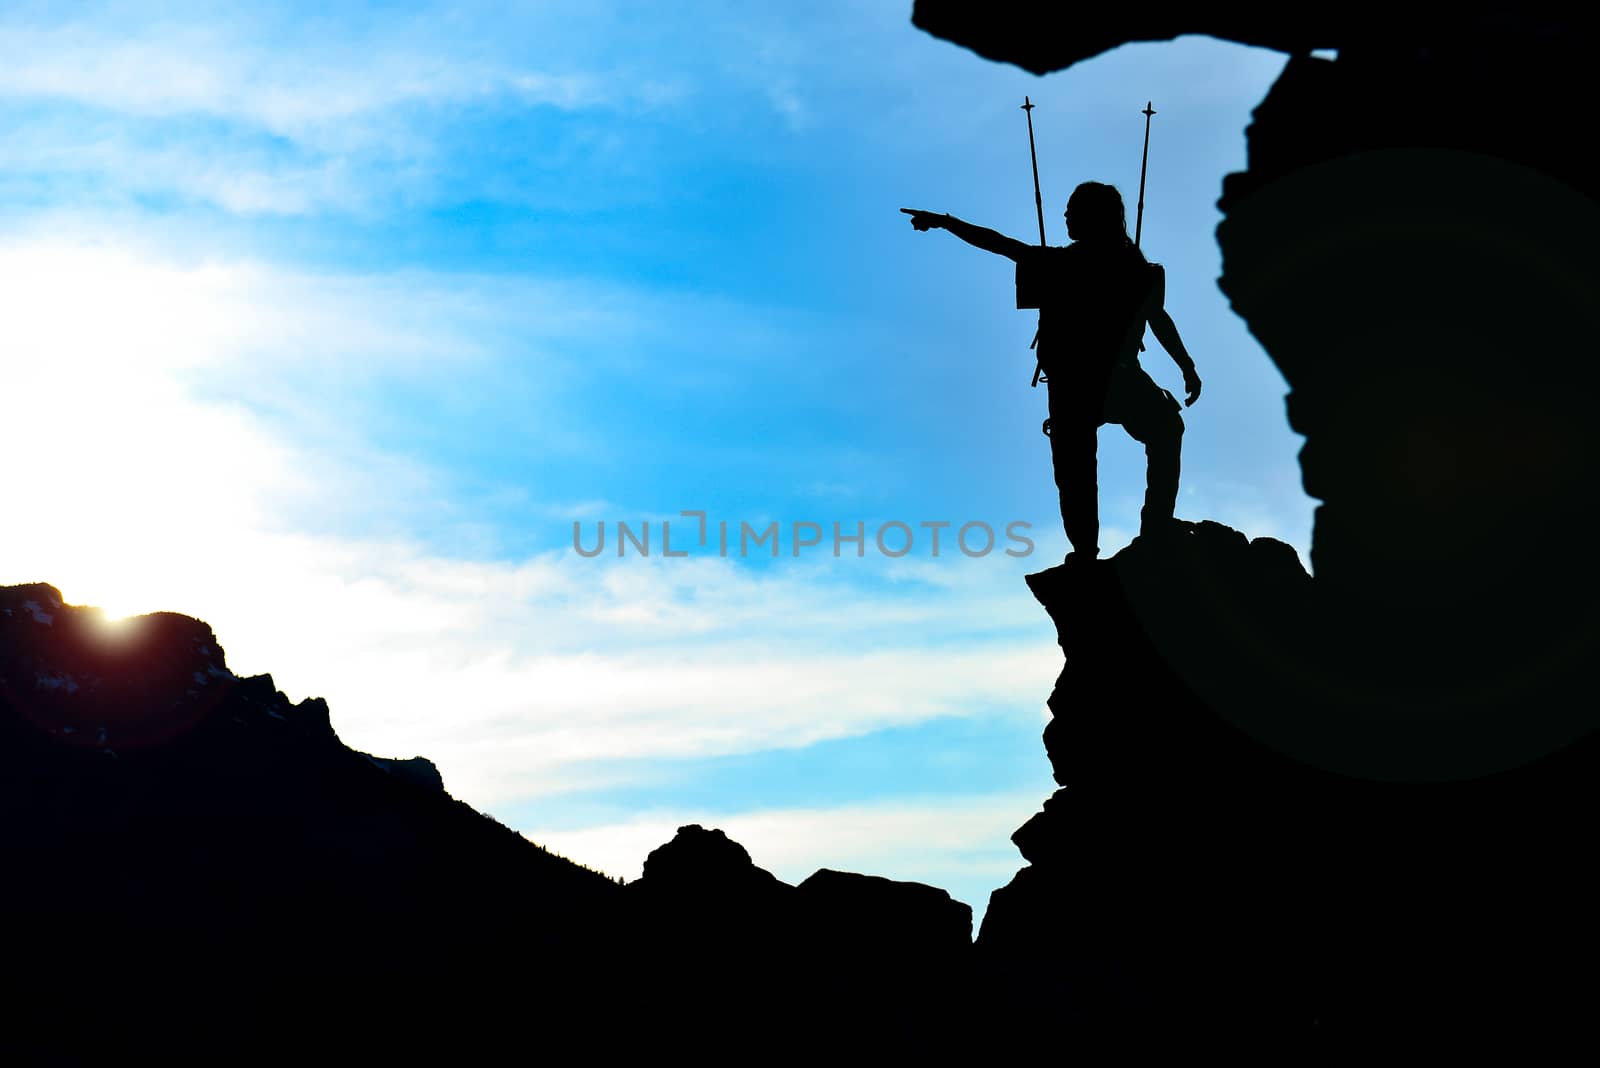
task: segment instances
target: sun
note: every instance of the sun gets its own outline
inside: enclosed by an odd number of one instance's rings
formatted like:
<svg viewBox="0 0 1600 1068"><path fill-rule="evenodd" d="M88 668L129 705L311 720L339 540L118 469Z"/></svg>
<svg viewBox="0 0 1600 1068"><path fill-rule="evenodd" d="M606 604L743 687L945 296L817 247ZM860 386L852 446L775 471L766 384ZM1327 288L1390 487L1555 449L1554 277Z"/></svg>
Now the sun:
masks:
<svg viewBox="0 0 1600 1068"><path fill-rule="evenodd" d="M116 631L125 630L128 624L140 615L145 614L134 610L113 610L98 606L93 606L92 610L98 614L100 626L109 631Z"/></svg>
<svg viewBox="0 0 1600 1068"><path fill-rule="evenodd" d="M109 632L124 630L130 621L149 612L141 592L131 588L119 589L118 583L90 583L94 596L78 598L73 596L63 588L63 602L67 605L81 606L97 618L102 628Z"/></svg>

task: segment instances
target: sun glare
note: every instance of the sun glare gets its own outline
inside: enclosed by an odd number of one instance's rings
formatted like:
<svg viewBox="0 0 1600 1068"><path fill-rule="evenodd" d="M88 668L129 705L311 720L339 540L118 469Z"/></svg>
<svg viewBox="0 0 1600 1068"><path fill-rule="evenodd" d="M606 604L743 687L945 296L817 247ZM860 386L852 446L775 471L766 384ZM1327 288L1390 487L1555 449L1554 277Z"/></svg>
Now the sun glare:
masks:
<svg viewBox="0 0 1600 1068"><path fill-rule="evenodd" d="M114 631L124 628L127 623L141 613L136 610L110 609L97 606L101 624L103 628Z"/></svg>
<svg viewBox="0 0 1600 1068"><path fill-rule="evenodd" d="M151 611L144 591L133 588L132 584L113 581L74 581L60 585L64 605L82 606L99 619L102 628L108 631L122 630L130 620Z"/></svg>

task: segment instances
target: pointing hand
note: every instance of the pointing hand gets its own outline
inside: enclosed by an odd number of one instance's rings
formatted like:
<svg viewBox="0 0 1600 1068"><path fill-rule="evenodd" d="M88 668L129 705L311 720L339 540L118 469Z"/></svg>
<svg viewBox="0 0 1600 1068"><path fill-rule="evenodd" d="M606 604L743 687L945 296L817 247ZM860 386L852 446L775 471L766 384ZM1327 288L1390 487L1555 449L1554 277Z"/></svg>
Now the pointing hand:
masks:
<svg viewBox="0 0 1600 1068"><path fill-rule="evenodd" d="M901 208L902 212L911 216L912 226L919 232L941 227L944 215L927 211L907 208Z"/></svg>

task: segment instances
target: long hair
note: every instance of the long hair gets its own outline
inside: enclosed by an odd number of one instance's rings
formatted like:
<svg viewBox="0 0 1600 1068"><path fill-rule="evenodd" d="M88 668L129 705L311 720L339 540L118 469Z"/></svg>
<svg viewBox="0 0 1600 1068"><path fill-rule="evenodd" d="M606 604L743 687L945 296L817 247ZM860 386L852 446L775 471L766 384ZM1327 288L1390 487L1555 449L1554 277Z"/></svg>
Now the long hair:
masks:
<svg viewBox="0 0 1600 1068"><path fill-rule="evenodd" d="M1067 202L1068 223L1075 234L1074 240L1110 244L1133 251L1137 251L1127 232L1125 207L1121 195L1114 186L1096 181L1086 181L1077 186Z"/></svg>

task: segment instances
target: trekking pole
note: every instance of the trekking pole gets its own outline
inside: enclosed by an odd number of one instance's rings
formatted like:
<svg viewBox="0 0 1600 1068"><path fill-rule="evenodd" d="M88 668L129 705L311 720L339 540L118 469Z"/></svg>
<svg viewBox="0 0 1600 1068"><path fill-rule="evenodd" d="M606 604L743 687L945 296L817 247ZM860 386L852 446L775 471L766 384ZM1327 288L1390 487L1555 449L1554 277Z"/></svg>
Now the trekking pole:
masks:
<svg viewBox="0 0 1600 1068"><path fill-rule="evenodd" d="M1136 221L1135 247L1139 247L1142 234L1142 226L1148 157L1148 151L1151 117L1156 113L1151 106L1151 102L1147 101L1146 109L1141 112L1146 118L1146 123L1142 158L1141 163L1141 173Z"/></svg>
<svg viewBox="0 0 1600 1068"><path fill-rule="evenodd" d="M1030 150L1030 157L1035 195L1036 211L1042 248L1046 242L1046 237L1042 211L1042 198L1037 168L1037 161L1033 129L1031 121L1031 111L1034 106L1026 95L1025 102L1022 108L1026 113Z"/></svg>
<svg viewBox="0 0 1600 1068"><path fill-rule="evenodd" d="M1148 151L1151 117L1156 113L1153 109L1152 102L1147 100L1147 106L1142 112L1146 118L1145 136L1141 164L1141 174L1136 219L1135 249L1139 249L1142 235L1142 224L1148 157ZM1145 351L1144 329L1141 325L1139 348L1141 352Z"/></svg>
<svg viewBox="0 0 1600 1068"><path fill-rule="evenodd" d="M1031 121L1031 111L1034 106L1026 95L1023 107L1027 119L1027 123L1038 226L1039 230L1041 248L1046 246L1046 236L1042 211L1042 198L1037 167L1037 161L1033 129ZM1036 388L1041 379L1048 381L1043 375L1041 362L1036 359L1036 367L1032 377L1031 388ZM1039 329L1036 325L1036 332L1033 340L1030 344L1030 350L1036 349L1039 338Z"/></svg>

